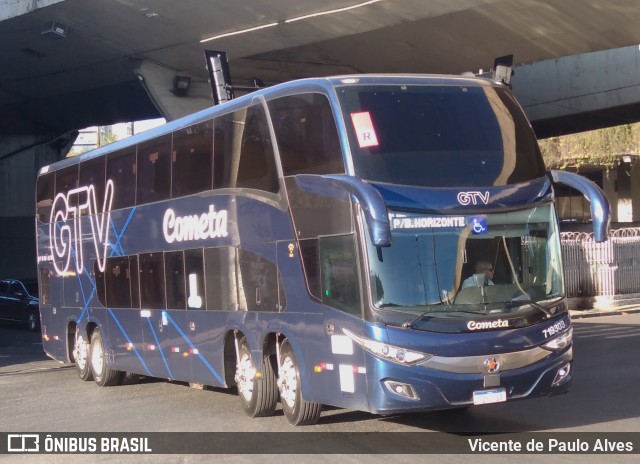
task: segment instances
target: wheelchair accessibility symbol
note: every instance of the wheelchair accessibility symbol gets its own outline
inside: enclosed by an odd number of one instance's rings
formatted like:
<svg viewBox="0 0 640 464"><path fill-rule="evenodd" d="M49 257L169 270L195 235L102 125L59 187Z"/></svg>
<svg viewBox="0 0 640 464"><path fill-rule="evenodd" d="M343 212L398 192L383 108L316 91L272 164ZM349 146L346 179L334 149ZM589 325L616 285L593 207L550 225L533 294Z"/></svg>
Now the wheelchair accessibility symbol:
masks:
<svg viewBox="0 0 640 464"><path fill-rule="evenodd" d="M473 235L480 235L488 233L488 229L486 220L486 216L476 216L470 218L470 227Z"/></svg>

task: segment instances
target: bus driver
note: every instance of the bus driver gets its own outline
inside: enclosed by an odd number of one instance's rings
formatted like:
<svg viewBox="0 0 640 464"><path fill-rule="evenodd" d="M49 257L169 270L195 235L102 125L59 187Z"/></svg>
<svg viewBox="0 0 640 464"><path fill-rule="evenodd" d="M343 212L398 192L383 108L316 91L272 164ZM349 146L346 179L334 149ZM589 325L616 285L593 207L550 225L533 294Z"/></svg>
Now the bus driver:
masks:
<svg viewBox="0 0 640 464"><path fill-rule="evenodd" d="M487 260L480 260L476 262L474 269L474 274L469 277L463 281L462 288L487 285L494 285L492 279L494 274L494 270L493 266L491 262ZM485 278L483 283L479 274L484 274Z"/></svg>

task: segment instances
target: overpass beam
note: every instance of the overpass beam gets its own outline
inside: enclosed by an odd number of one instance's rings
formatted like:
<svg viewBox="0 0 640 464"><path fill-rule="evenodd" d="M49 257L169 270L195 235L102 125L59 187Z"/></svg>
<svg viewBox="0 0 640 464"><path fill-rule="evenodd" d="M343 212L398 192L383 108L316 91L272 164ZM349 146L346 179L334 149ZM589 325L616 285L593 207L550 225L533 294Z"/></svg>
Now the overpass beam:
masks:
<svg viewBox="0 0 640 464"><path fill-rule="evenodd" d="M575 55L523 65L514 68L514 76L511 81L514 93L526 112L539 138L554 136L640 121L640 50L638 45L628 47Z"/></svg>
<svg viewBox="0 0 640 464"><path fill-rule="evenodd" d="M200 80L171 68L164 67L147 60L142 60L135 70L136 75L142 84L153 103L165 119L173 120L209 107L213 105L210 84L205 80ZM175 76L191 77L189 88L183 96L174 92L173 85Z"/></svg>

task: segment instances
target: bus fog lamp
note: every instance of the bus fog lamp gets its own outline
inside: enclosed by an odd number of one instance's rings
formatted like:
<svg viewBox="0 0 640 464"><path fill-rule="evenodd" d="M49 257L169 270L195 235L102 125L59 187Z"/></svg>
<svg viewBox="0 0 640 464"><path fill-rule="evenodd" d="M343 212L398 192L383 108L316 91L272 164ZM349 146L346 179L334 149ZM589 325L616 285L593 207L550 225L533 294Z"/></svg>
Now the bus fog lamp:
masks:
<svg viewBox="0 0 640 464"><path fill-rule="evenodd" d="M383 383L388 390L392 393L412 400L419 400L419 398L413 387L409 384L391 380L387 380L383 382Z"/></svg>
<svg viewBox="0 0 640 464"><path fill-rule="evenodd" d="M569 375L571 371L571 363L568 363L565 365L557 371L556 375L553 382L552 383L552 387L556 387L560 385L569 379Z"/></svg>

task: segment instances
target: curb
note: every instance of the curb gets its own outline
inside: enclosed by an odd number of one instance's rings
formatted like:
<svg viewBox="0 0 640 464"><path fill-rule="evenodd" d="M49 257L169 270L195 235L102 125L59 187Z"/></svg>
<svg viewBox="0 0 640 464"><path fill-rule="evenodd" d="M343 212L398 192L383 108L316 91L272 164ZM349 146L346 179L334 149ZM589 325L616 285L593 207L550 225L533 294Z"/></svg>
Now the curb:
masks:
<svg viewBox="0 0 640 464"><path fill-rule="evenodd" d="M576 319L598 317L621 315L632 314L640 313L640 305L630 305L628 306L618 307L614 309L600 309L578 310L571 310L570 313L572 319Z"/></svg>

